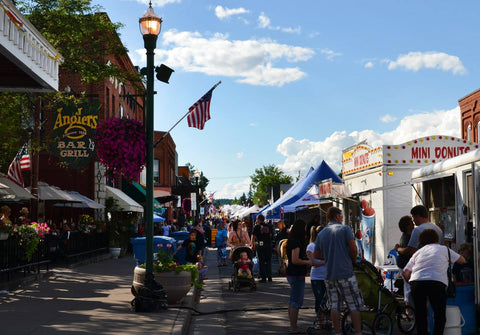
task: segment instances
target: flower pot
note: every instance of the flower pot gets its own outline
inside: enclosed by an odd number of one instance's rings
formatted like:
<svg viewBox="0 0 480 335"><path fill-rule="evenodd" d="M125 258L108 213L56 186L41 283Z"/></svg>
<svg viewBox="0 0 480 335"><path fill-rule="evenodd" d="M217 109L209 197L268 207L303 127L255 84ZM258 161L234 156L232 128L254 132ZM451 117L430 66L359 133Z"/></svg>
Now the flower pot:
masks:
<svg viewBox="0 0 480 335"><path fill-rule="evenodd" d="M156 282L161 284L166 292L168 305L174 304L178 303L187 295L190 290L191 286L191 273L188 271L180 271L179 273L173 272L163 272L159 273L155 272L154 277ZM142 286L144 285L145 273L145 269L139 267L135 267L134 273L133 286L136 291Z"/></svg>
<svg viewBox="0 0 480 335"><path fill-rule="evenodd" d="M110 247L109 250L111 255L113 259L118 259L120 255L121 249L121 248L117 247L119 248Z"/></svg>
<svg viewBox="0 0 480 335"><path fill-rule="evenodd" d="M0 235L0 240L7 240L9 236L9 233L1 232Z"/></svg>

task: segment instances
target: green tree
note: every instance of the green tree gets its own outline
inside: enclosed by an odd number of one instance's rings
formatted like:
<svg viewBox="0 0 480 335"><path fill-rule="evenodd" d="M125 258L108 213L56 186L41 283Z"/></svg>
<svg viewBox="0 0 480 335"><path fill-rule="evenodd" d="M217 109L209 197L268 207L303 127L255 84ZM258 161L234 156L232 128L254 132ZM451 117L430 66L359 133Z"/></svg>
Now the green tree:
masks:
<svg viewBox="0 0 480 335"><path fill-rule="evenodd" d="M198 181L199 189L203 191L201 192L204 193L209 183L209 179L204 176L203 172L200 171L200 175L198 179ZM194 177L194 173L197 169L196 170L195 166L190 163L186 163L185 165L187 166L190 172L190 181L192 185L197 185L197 181L195 175Z"/></svg>
<svg viewBox="0 0 480 335"><path fill-rule="evenodd" d="M267 202L269 196L268 191L268 187L281 184L290 184L292 181L292 177L287 175L277 167L273 165L269 165L255 170L255 173L251 177L251 184L250 186L253 193L253 202L259 206L264 206Z"/></svg>
<svg viewBox="0 0 480 335"><path fill-rule="evenodd" d="M139 74L123 70L106 61L109 55L120 57L127 54L127 50L120 41L118 31L123 25L119 23L112 23L105 13L101 13L103 7L91 5L91 0L18 0L14 2L17 7L55 48L62 55L64 62L60 65L60 69L79 75L82 81L86 83L98 82L115 75L121 82L129 82L135 87L142 90L141 79ZM0 98L0 126L3 131L3 136L0 153L0 171L6 171L15 154L24 143L31 139L32 151L39 151L49 146L37 138L33 138L33 115L42 100L42 111L47 114L53 103L61 101L72 101L78 98L64 92L33 95L28 93L1 93Z"/></svg>
<svg viewBox="0 0 480 335"><path fill-rule="evenodd" d="M5 172L17 153L20 147L29 140L33 131L31 109L27 107L31 106L32 95L20 95L16 96L8 93L0 93L0 126L2 130L2 139L0 142L0 171Z"/></svg>
<svg viewBox="0 0 480 335"><path fill-rule="evenodd" d="M60 68L80 75L82 80L87 83L100 81L113 75L123 81L128 81L137 84L139 76L123 70L106 61L109 55L123 56L127 54L127 50L119 39L119 30L124 24L111 22L101 6L91 4L91 0L17 0L15 4L18 8L63 57L64 61Z"/></svg>

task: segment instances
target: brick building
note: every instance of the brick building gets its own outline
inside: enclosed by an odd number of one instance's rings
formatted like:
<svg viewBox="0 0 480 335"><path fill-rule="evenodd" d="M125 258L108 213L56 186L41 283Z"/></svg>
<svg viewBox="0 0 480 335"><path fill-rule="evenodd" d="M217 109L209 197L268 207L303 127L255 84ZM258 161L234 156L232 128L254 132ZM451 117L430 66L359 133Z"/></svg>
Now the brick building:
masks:
<svg viewBox="0 0 480 335"><path fill-rule="evenodd" d="M458 100L460 108L461 118L461 134L462 138L471 141L475 142L479 142L480 138L480 105L478 105L480 98L480 89L475 91Z"/></svg>
<svg viewBox="0 0 480 335"><path fill-rule="evenodd" d="M70 120L78 115L78 119L90 118L96 120L88 130L86 125L82 125L83 129L75 133L76 137L86 136L79 140L82 144L71 145L82 148L87 153L87 143L91 144L92 157L87 163L78 165L68 160L65 156L77 156L75 149L66 150L66 145L60 140L67 136L67 130L60 136L53 134L61 117L69 118L60 114L60 108L43 109L41 120L45 126L42 132L43 141L47 143L52 142L52 147L59 149L57 153L51 150L41 152L39 156L39 163L38 180L68 190L76 191L103 204L107 196L106 185L122 190L122 180L108 181L104 176L105 168L98 162L94 152L94 144L92 140L95 127L105 119L114 117L134 119L144 123L144 99L145 89L143 83L137 83L140 91L128 83L124 83L113 77L94 83L83 83L79 75L61 70L59 76L59 89L77 95L85 92L87 103L75 109L76 116L70 115ZM168 134L157 146L154 151L155 169L155 196L167 195L171 194L171 188L175 183L177 155L174 141ZM110 55L102 61L115 65L127 71L137 73L138 69L133 64L129 57L125 55ZM164 132L155 132L155 141L162 136ZM85 115L87 109L93 109L93 115ZM142 187L142 179L140 175L139 183L135 183L138 188ZM43 214L44 208L39 208L39 215ZM97 211L96 216L102 217L103 213ZM69 130L79 127L70 125ZM122 43L117 35L118 43ZM171 219L171 209L168 215Z"/></svg>

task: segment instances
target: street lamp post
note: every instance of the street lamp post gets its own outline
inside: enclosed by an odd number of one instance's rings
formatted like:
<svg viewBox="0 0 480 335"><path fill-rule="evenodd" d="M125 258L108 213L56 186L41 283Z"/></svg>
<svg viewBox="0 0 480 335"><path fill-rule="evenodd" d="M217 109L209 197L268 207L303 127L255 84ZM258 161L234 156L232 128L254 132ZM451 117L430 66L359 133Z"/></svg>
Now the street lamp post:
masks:
<svg viewBox="0 0 480 335"><path fill-rule="evenodd" d="M200 216L199 209L199 204L200 200L199 195L199 177L201 176L201 172L197 170L194 173L194 175L196 183L196 198L195 219L195 223L198 223L199 221Z"/></svg>
<svg viewBox="0 0 480 335"><path fill-rule="evenodd" d="M154 50L156 46L156 42L161 28L162 19L155 14L150 1L149 7L144 15L139 19L140 29L143 36L147 59L147 97L146 101L147 105L146 114L146 140L147 144L146 161L146 197L145 208L146 256L146 263L145 286L151 286L154 280L153 271L153 199L154 195L153 188L153 157L154 125Z"/></svg>

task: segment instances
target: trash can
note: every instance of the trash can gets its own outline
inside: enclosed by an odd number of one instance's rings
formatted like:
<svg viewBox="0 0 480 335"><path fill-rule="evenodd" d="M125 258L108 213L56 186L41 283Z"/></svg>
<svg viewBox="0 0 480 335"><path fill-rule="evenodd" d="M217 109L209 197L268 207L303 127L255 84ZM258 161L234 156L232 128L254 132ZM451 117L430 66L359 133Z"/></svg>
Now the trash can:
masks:
<svg viewBox="0 0 480 335"><path fill-rule="evenodd" d="M183 231L178 231L170 234L170 237L176 240L177 247L178 246L180 246L183 242L184 240L188 239L189 235L189 232ZM178 251L176 255L178 263L182 264L186 264L186 252L185 248L183 248Z"/></svg>
<svg viewBox="0 0 480 335"><path fill-rule="evenodd" d="M131 242L133 246L133 252L137 265L140 265L146 262L146 237L137 237L135 238L131 238ZM153 247L154 253L157 253L159 247L166 250L168 248L167 245L171 244L171 249L175 251L177 248L177 242L174 238L165 236L153 236Z"/></svg>

